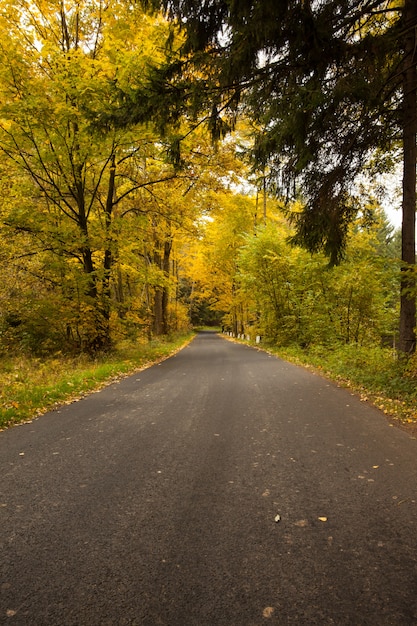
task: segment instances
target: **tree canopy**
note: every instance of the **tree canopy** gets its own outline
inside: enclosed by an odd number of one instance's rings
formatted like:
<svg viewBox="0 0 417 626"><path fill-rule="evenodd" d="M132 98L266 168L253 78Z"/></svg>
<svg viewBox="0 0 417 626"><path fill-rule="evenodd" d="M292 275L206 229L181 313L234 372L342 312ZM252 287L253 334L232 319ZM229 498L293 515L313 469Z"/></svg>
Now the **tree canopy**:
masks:
<svg viewBox="0 0 417 626"><path fill-rule="evenodd" d="M229 127L237 112L243 110L254 122L253 142L250 148L254 167L266 174L270 188L285 196L302 198L305 208L290 216L295 226L293 241L313 251L324 250L332 263L338 263L346 250L348 227L360 210L356 182L357 177L387 171L399 157L404 163L403 208L403 268L415 264L416 154L417 108L416 38L417 6L413 0L242 0L209 0L203 3L192 0L156 0L145 4L164 9L169 17L176 20L186 34L181 57L163 73L166 92L171 91L180 71L182 80L191 76L188 94L191 105L195 105L194 90L204 86L206 112L216 136ZM403 294L401 318L403 350L410 351L415 349L415 300L407 296L416 286L405 271L403 279ZM184 100L187 93L181 82Z"/></svg>
<svg viewBox="0 0 417 626"><path fill-rule="evenodd" d="M193 195L213 150L201 136L193 135L184 151L188 160L180 173L170 157L170 143L164 140L149 121L122 126L108 121L119 104L114 100L115 84L126 93L145 88L147 65L164 60L164 48L159 43L168 36L168 24L160 17L147 17L139 7L129 7L117 2L104 3L86 0L69 7L60 2L6 2L1 2L0 25L9 35L0 46L0 162L3 190L0 206L3 239L2 260L10 270L10 280L3 285L3 320L8 334L23 339L29 347L41 344L44 349L65 344L90 351L107 347L118 331L135 321L137 328L146 328L149 335L168 332L170 302L175 298L173 262L178 234L195 232ZM24 287L16 298L16 281ZM206 147L206 157L198 154L201 147Z"/></svg>
<svg viewBox="0 0 417 626"><path fill-rule="evenodd" d="M0 47L0 227L3 279L0 289L0 349L20 348L43 354L60 350L96 352L125 337L147 339L186 327L191 322L217 322L236 334L259 333L281 343L344 342L364 343L396 335L399 263L391 252L392 236L381 215L371 174L386 171L409 145L403 215L412 220L412 171L413 124L411 96L413 80L414 50L410 52L413 13L407 3L344 0L257 2L180 2L127 4L119 1L82 0L74 5L55 0L29 2L0 0L0 27L5 36ZM413 309L416 295L412 255L403 254L402 350L412 350L414 334ZM409 247L414 228L403 226L403 240Z"/></svg>

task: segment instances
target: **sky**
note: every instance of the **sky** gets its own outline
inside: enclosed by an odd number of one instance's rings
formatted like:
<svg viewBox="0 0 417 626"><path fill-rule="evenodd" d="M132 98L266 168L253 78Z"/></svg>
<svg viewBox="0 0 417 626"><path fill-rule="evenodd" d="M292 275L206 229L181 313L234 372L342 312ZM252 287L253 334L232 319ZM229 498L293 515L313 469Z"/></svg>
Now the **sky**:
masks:
<svg viewBox="0 0 417 626"><path fill-rule="evenodd" d="M395 228L401 228L402 218L402 212L401 208L402 198L402 175L401 168L399 165L395 172L389 175L388 174L382 175L377 182L384 190L384 196L381 200L381 205L385 211L388 218Z"/></svg>

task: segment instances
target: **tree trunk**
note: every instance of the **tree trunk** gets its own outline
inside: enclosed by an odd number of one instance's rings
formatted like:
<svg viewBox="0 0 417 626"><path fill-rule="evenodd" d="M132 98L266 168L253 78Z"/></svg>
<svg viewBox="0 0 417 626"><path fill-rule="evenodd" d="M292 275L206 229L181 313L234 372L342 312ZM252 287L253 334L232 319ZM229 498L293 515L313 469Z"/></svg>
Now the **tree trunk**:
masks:
<svg viewBox="0 0 417 626"><path fill-rule="evenodd" d="M163 289L162 296L162 312L163 330L163 334L167 334L169 330L168 310L169 298L169 289L166 283ZM167 283L170 275L170 256L172 248L172 240L170 236L168 236L164 243L163 268L164 273Z"/></svg>
<svg viewBox="0 0 417 626"><path fill-rule="evenodd" d="M170 271L170 256L172 248L172 238L167 234L163 247L163 252L162 259L159 253L155 253L154 260L159 266L163 270L165 283L163 285L156 287L154 297L154 309L153 332L157 335L167 335L169 330L168 314L169 292L168 283Z"/></svg>
<svg viewBox="0 0 417 626"><path fill-rule="evenodd" d="M413 270L415 265L416 192L417 126L417 71L416 64L417 56L416 51L417 5L416 0L405 0L404 11L404 23L406 34L405 39L403 83L403 195L402 212L402 266L399 350L405 353L414 353L416 346L416 337L415 333L416 319L416 282Z"/></svg>
<svg viewBox="0 0 417 626"><path fill-rule="evenodd" d="M152 331L154 335L158 336L163 335L163 310L162 297L163 287L157 286L155 290L153 298L153 318Z"/></svg>
<svg viewBox="0 0 417 626"><path fill-rule="evenodd" d="M110 317L110 302L111 298L110 285L110 280L112 268L114 260L113 251L113 243L111 230L112 224L112 217L114 202L115 186L116 172L115 155L113 155L110 168L108 188L105 209L106 244L104 255L103 268L104 272L103 283L103 311L106 316Z"/></svg>

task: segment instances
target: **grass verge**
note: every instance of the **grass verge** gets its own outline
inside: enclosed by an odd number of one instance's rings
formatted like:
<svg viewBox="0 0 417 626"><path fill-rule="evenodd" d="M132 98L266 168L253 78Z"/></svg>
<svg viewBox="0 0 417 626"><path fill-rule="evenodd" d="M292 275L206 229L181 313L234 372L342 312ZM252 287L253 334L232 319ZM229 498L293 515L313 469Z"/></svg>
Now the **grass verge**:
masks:
<svg viewBox="0 0 417 626"><path fill-rule="evenodd" d="M30 420L59 405L71 402L90 392L98 389L117 379L158 362L178 351L193 338L194 332L165 339L154 340L148 343L121 343L110 353L99 357L93 360L84 355L74 358L59 356L47 359L37 359L26 356L7 357L0 360L0 431L17 423Z"/></svg>
<svg viewBox="0 0 417 626"><path fill-rule="evenodd" d="M289 347L285 348L269 347L268 351L284 359L311 369L347 388L351 389L360 396L362 401L368 401L385 413L391 421L417 434L417 357L412 357L407 360L402 360L394 350L387 348L350 345L340 345L332 348L321 346L313 346L306 350L298 347Z"/></svg>
<svg viewBox="0 0 417 626"><path fill-rule="evenodd" d="M298 346L280 347L266 343L255 345L257 349L264 350L294 364L302 366L331 380L342 386L350 389L359 396L362 401L371 403L383 412L392 424L403 428L417 439L417 353L407 359L402 359L397 352L392 349L375 346L342 345L326 346L317 345L304 349ZM247 343L247 340L225 337L232 341Z"/></svg>

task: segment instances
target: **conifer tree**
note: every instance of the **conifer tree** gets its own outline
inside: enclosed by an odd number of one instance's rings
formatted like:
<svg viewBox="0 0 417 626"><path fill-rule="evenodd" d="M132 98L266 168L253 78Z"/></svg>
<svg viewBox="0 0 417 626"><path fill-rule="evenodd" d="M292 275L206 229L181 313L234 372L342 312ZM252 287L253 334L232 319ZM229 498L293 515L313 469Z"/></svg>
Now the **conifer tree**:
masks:
<svg viewBox="0 0 417 626"><path fill-rule="evenodd" d="M400 148L404 166L402 248L403 272L400 323L400 349L406 353L415 351L415 283L413 270L415 263L416 157L417 114L417 3L412 0L235 0L147 0L146 5L165 10L186 32L182 58L158 73L159 94L169 97L171 118L188 104L191 110L205 110L214 136L218 138L226 131L238 110L244 110L256 123L252 153L256 167L269 173L269 185L287 195L302 194L305 209L291 217L297 230L293 241L313 251L324 250L333 265L343 257L349 225L357 215L360 205L355 195L355 179L367 168L369 173L386 171L392 163L392 156ZM193 75L189 68L199 69Z"/></svg>

